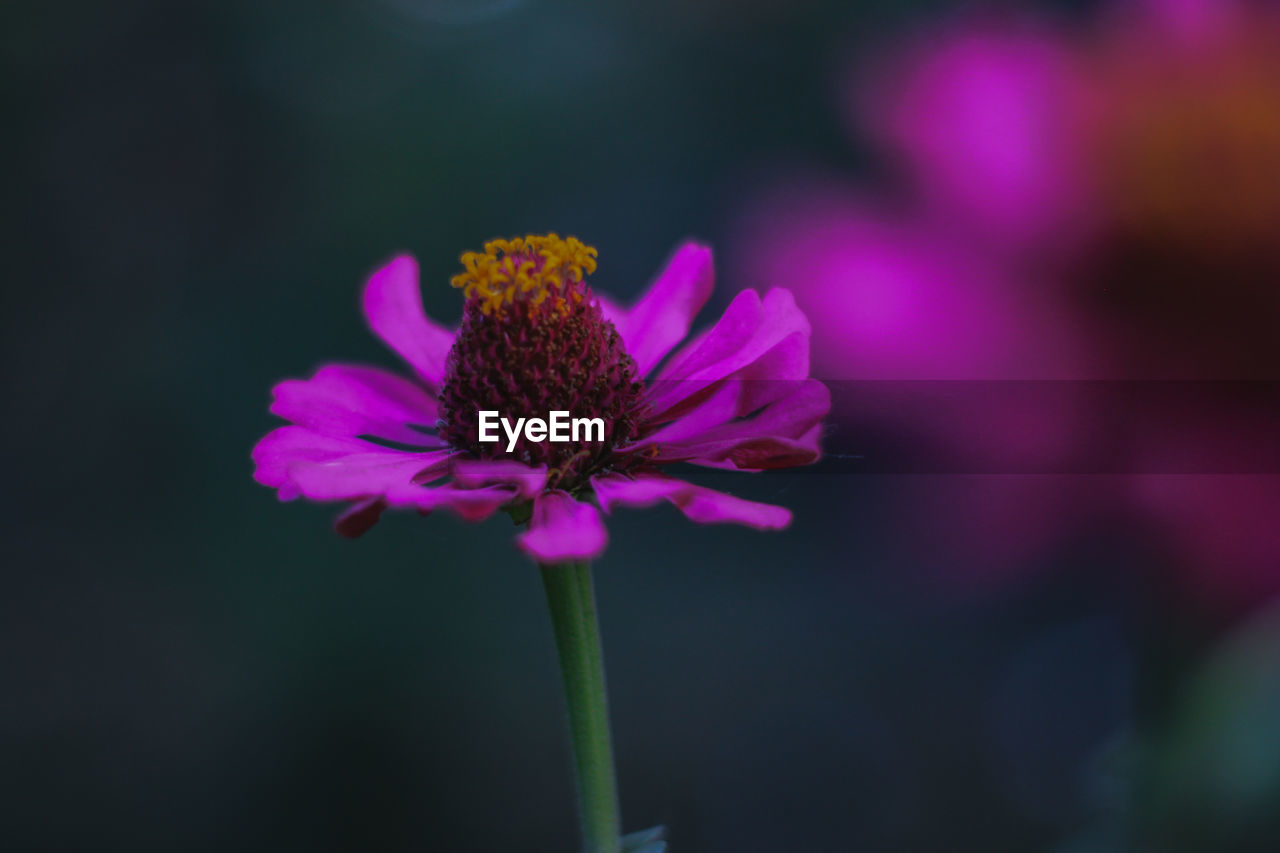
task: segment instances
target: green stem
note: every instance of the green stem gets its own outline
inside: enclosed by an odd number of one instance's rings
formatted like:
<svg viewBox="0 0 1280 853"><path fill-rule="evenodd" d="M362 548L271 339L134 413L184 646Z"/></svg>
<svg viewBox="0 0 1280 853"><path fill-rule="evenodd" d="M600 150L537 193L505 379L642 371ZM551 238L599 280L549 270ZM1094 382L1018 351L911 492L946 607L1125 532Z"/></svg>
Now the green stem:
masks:
<svg viewBox="0 0 1280 853"><path fill-rule="evenodd" d="M620 819L608 715L603 663L590 566L586 561L542 566L541 572L552 619L568 710L579 800L584 853L618 853L620 846Z"/></svg>

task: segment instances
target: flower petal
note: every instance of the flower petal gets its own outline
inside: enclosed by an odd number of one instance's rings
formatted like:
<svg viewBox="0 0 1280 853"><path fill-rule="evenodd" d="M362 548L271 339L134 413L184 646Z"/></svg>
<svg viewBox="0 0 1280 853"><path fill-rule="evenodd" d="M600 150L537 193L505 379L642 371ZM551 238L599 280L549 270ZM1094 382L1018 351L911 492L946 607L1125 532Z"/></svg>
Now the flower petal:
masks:
<svg viewBox="0 0 1280 853"><path fill-rule="evenodd" d="M790 511L782 507L750 501L663 475L638 475L631 477L615 474L592 477L591 483L601 506L609 514L617 506L644 507L666 499L691 520L700 523L734 523L764 530L779 530L789 526L792 517Z"/></svg>
<svg viewBox="0 0 1280 853"><path fill-rule="evenodd" d="M798 378L794 371L802 362L807 371L807 339L810 332L810 325L789 291L779 288L770 291L762 301L755 291L742 291L734 300L714 327L696 339L672 358L650 390L649 401L655 420L663 420L679 410L678 406L714 383L752 366L766 356L776 361L780 379ZM796 334L805 343L803 359L769 354ZM785 344L782 352L795 353L798 344ZM763 375L753 374L754 379L764 379Z"/></svg>
<svg viewBox="0 0 1280 853"><path fill-rule="evenodd" d="M439 386L443 381L447 356L453 344L454 333L430 321L424 312L418 278L418 265L410 255L400 255L378 270L370 278L363 292L363 307L370 327L386 344L412 366L421 378L433 386Z"/></svg>
<svg viewBox="0 0 1280 853"><path fill-rule="evenodd" d="M818 444L820 422L830 409L830 393L824 384L813 378L796 383L772 383L786 391L749 417L737 417L741 395L734 397L734 392L743 382L726 383L702 404L666 427L627 448L625 452L639 452L656 462L686 461L717 467L733 467L750 470L761 470L809 464L820 456ZM758 390L756 384L747 382L745 387ZM733 420L723 416L734 412Z"/></svg>
<svg viewBox="0 0 1280 853"><path fill-rule="evenodd" d="M721 424L691 436L689 440L709 440L775 436L789 438L797 438L807 432L829 412L831 400L829 389L820 381L813 378L794 383L787 383L785 393L761 409L751 417L745 417Z"/></svg>
<svg viewBox="0 0 1280 853"><path fill-rule="evenodd" d="M654 461L664 463L682 461L706 467L751 471L775 470L812 464L822 455L816 433L810 432L802 439L789 439L773 436L755 436L737 440L720 440L692 446L666 446L653 456Z"/></svg>
<svg viewBox="0 0 1280 853"><path fill-rule="evenodd" d="M300 426L286 426L275 429L262 438L254 448L251 455L255 465L254 477L259 483L278 489L280 500L290 500L299 496L298 490L291 482L288 471L292 464L302 461L320 462L348 455L376 450L378 445L354 438L324 435Z"/></svg>
<svg viewBox="0 0 1280 853"><path fill-rule="evenodd" d="M546 466L532 467L521 462L460 459L454 462L451 472L456 482L463 488L479 488L494 485L506 485L516 488L515 496L520 499L531 499L545 488L548 472Z"/></svg>
<svg viewBox="0 0 1280 853"><path fill-rule="evenodd" d="M703 388L698 393L690 394L657 418L647 418L641 433L647 437L643 444L683 440L735 419L743 418L779 400L794 394L799 386L807 381L809 344L808 337L798 332L789 336L762 357L725 380ZM656 390L657 395L680 396L682 386L677 385L673 391ZM652 428L663 419L672 421L655 434Z"/></svg>
<svg viewBox="0 0 1280 853"><path fill-rule="evenodd" d="M357 538L361 536L374 526L387 506L386 501L380 497L367 499L352 505L342 512L334 522L335 530L341 535L347 538Z"/></svg>
<svg viewBox="0 0 1280 853"><path fill-rule="evenodd" d="M529 529L516 537L519 548L540 562L549 564L577 560L594 559L602 554L607 543L607 534L597 509L591 504L578 501L564 491L555 490L542 493L535 500Z"/></svg>
<svg viewBox="0 0 1280 853"><path fill-rule="evenodd" d="M746 389L741 381L729 380L707 389L704 393L685 401L680 415L653 432L654 423L646 421L640 433L646 437L626 449L645 448L664 443L690 440L717 426L750 413L752 409L745 408Z"/></svg>
<svg viewBox="0 0 1280 853"><path fill-rule="evenodd" d="M640 377L647 376L668 353L688 335L695 317L710 296L714 281L714 267L710 248L690 241L679 248L650 288L630 310L621 310L606 301L600 302L607 316L613 321L637 365Z"/></svg>
<svg viewBox="0 0 1280 853"><path fill-rule="evenodd" d="M792 514L787 508L747 500L725 493L710 489L694 487L679 498L672 501L691 521L704 524L727 523L739 524L762 530L783 530L791 524Z"/></svg>
<svg viewBox="0 0 1280 853"><path fill-rule="evenodd" d="M462 488L452 481L437 487L408 486L394 490L388 497L388 501L392 506L417 508L423 515L441 509L451 511L468 522L480 521L490 516L507 504L519 497L516 490L510 486L491 486L480 488Z"/></svg>
<svg viewBox="0 0 1280 853"><path fill-rule="evenodd" d="M287 477L303 496L313 500L339 500L383 496L393 503L405 503L403 495L421 490L420 484L427 479L436 479L447 474L449 458L454 454L448 449L424 452L405 452L370 445L374 450L347 454L323 459L300 459L287 465Z"/></svg>
<svg viewBox="0 0 1280 853"><path fill-rule="evenodd" d="M355 437L366 435L417 446L430 447L443 445L441 440L409 425L434 426L438 416L436 399L416 383L377 368L351 365L326 365L309 380L286 380L273 388L272 412L294 423L328 435Z"/></svg>

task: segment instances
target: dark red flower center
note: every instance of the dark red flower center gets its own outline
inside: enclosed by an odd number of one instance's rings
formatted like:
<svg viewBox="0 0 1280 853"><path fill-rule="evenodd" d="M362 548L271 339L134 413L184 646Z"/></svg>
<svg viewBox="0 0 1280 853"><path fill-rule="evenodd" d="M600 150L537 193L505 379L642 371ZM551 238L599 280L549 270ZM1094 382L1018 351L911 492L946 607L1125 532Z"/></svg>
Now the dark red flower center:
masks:
<svg viewBox="0 0 1280 853"><path fill-rule="evenodd" d="M462 255L465 271L451 281L466 294L462 322L449 356L441 397L441 434L452 446L482 459L517 461L549 467L551 485L572 491L585 485L588 476L621 466L613 451L636 436L641 386L634 363L616 330L592 296L584 277L594 271L596 250L574 239L550 235L490 241L483 252ZM508 433L499 425L496 442L480 441L481 411L496 412L513 427L519 418L549 419L552 412L567 412L569 418L598 419L603 422L603 439L593 430L582 429L576 441L531 440L522 430L510 451Z"/></svg>

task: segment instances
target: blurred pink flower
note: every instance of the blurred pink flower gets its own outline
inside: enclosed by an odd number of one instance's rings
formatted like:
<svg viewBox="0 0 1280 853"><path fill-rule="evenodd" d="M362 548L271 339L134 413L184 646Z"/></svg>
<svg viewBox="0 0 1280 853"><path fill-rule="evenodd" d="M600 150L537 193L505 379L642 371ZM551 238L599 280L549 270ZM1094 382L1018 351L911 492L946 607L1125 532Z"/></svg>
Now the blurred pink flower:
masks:
<svg viewBox="0 0 1280 853"><path fill-rule="evenodd" d="M416 262L400 255L373 274L363 292L363 307L371 329L413 369L409 378L366 366L328 364L308 380L286 380L275 387L272 412L292 422L267 434L253 450L256 480L278 490L279 498L355 502L336 522L340 533L362 535L387 507L451 511L468 520L481 520L503 508L530 525L516 540L523 551L543 563L595 558L608 540L599 511L668 501L693 521L781 529L791 522L787 509L744 500L668 476L660 469L673 461L749 472L800 465L817 460L819 424L830 404L825 386L809 377L809 324L786 290L740 292L717 324L668 357L685 338L712 289L711 250L692 243L682 246L648 292L629 310L595 296L584 280L595 268L595 249L554 234L491 242L482 253L463 254L466 271L453 279L467 293L461 327L455 332L435 324L423 312ZM477 430L479 410L495 410L504 418L547 417L552 410L605 421L604 439L552 443L522 437L511 453L504 443L482 444Z"/></svg>
<svg viewBox="0 0 1280 853"><path fill-rule="evenodd" d="M740 224L736 269L748 286L766 281L793 288L801 305L813 307L815 372L833 379L940 379L1203 380L1280 378L1280 239L1280 11L1260 4L1187 0L1119 2L1079 25L1039 18L966 16L935 27L861 65L843 94L850 125L880 145L888 179L869 188L851 188L846 177L784 175L763 189ZM1280 588L1280 545L1269 522L1280 513L1280 490L1263 475L1249 482L1231 478L1181 483L1137 477L1124 506L1158 529L1177 528L1181 561L1195 567L1197 580L1238 598ZM976 414L962 406L912 417L902 425L934 444L1007 443L1032 465L1088 443L1100 420L1084 390L1076 399L1063 393L1054 412L1011 411L1000 429L967 436L962 425ZM1057 479L1017 485L1020 547L984 545L982 507L968 503L930 522L954 534L958 562L1021 558L1051 544L1095 510L1115 510ZM1142 416L1158 433L1183 412L1155 410ZM1199 423L1181 439L1210 444L1220 440L1216 430ZM841 419L857 428L875 420L836 401ZM1252 417L1274 425L1270 409L1243 415L1234 408L1218 417ZM1129 465L1136 472L1149 461L1139 447Z"/></svg>
<svg viewBox="0 0 1280 853"><path fill-rule="evenodd" d="M894 380L1069 378L1075 373L1074 341L1057 317L1061 311L1054 290L1024 287L1018 271L1008 267L1003 258L976 248L947 225L889 211L831 182L794 178L762 198L740 224L741 257L737 266L752 282L791 282L801 300L823 311L815 313L817 366L835 378Z"/></svg>
<svg viewBox="0 0 1280 853"><path fill-rule="evenodd" d="M1079 57L1057 29L1035 21L998 25L976 21L964 21L923 35L896 53L879 58L872 69L872 86L857 86L849 94L849 124L883 146L927 215L950 228L997 243L1002 249L1062 239L1065 230L1076 231L1094 214L1091 195L1093 177L1084 136L1090 100Z"/></svg>

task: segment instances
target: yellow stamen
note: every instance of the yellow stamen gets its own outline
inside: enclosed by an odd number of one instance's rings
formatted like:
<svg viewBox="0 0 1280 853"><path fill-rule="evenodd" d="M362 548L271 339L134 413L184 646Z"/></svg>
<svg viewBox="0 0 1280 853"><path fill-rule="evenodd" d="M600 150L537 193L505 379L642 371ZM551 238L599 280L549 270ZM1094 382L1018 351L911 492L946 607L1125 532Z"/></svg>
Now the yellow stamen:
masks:
<svg viewBox="0 0 1280 853"><path fill-rule="evenodd" d="M523 297L536 306L551 297L560 313L567 311L566 295L575 301L582 300L581 289L572 287L597 269L597 250L574 237L561 238L555 232L544 235L527 235L523 238L497 239L485 242L483 252L465 252L459 257L465 271L451 277L451 286L462 289L467 299L476 296L482 300L481 308L487 315Z"/></svg>

